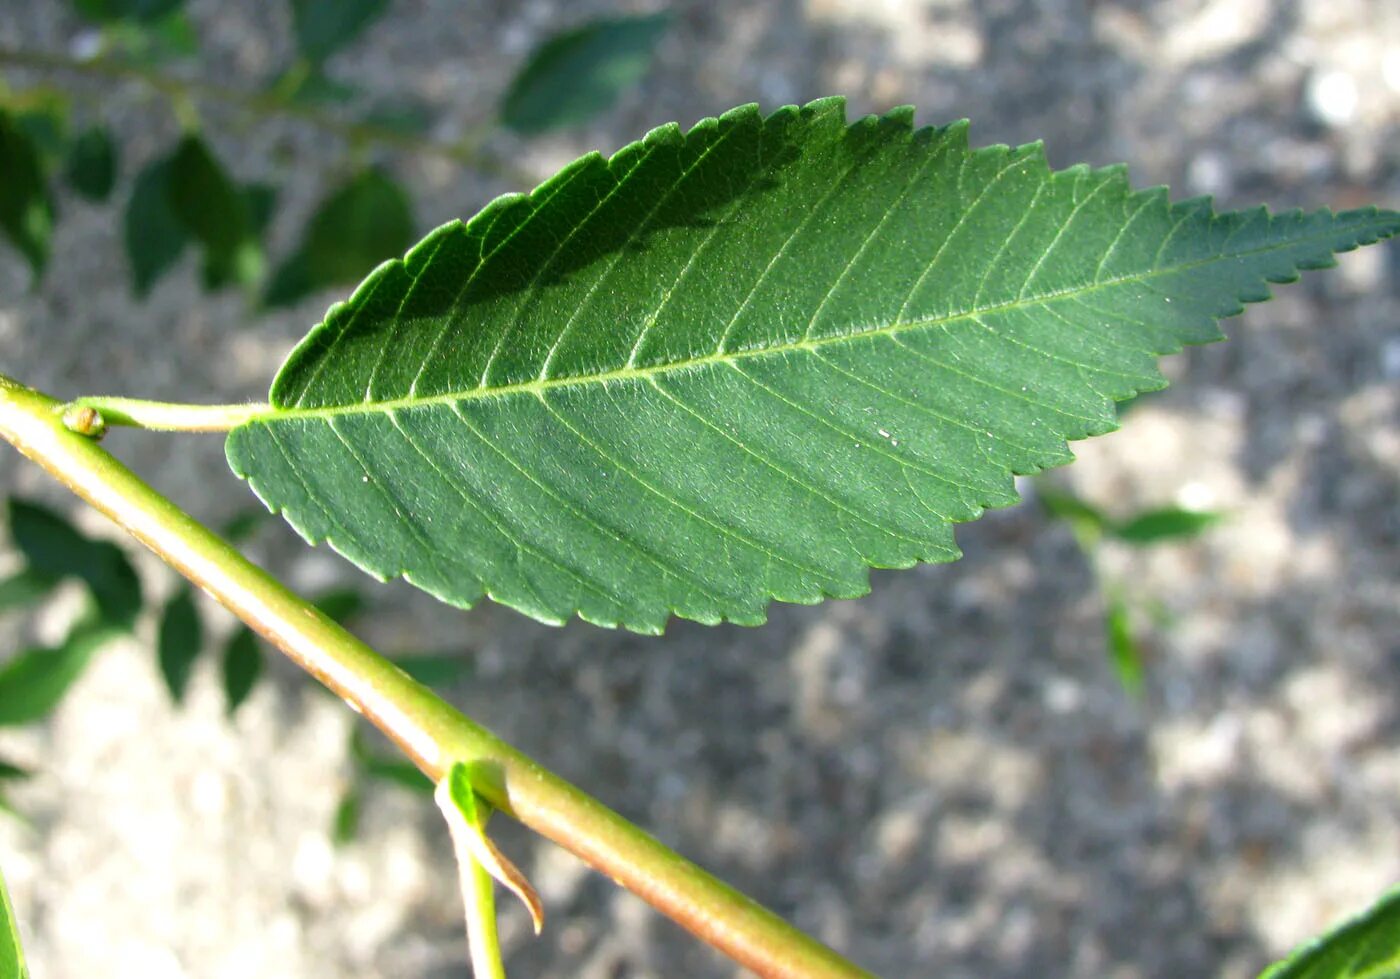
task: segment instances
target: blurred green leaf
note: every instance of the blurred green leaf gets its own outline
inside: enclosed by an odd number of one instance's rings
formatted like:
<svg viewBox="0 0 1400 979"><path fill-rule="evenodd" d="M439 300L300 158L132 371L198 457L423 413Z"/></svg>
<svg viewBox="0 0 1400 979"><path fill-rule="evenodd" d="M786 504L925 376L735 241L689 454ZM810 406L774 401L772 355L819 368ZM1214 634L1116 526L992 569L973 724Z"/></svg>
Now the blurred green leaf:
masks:
<svg viewBox="0 0 1400 979"><path fill-rule="evenodd" d="M205 142L196 134L186 134L170 159L168 198L171 211L189 234L203 245L205 250L204 281L207 288L216 289L231 283L250 284L261 274L261 251L254 236L248 200L242 189L234 183Z"/></svg>
<svg viewBox="0 0 1400 979"><path fill-rule="evenodd" d="M294 29L299 48L306 59L314 64L319 64L350 43L370 24L387 10L389 0L291 0Z"/></svg>
<svg viewBox="0 0 1400 979"><path fill-rule="evenodd" d="M464 656L452 654L414 654L393 657L393 663L414 679L430 687L443 686L469 675L472 669L472 662Z"/></svg>
<svg viewBox="0 0 1400 979"><path fill-rule="evenodd" d="M51 578L74 577L86 583L105 624L128 630L141 610L141 588L139 579L124 552L112 542L90 540L57 513L35 503L12 497L6 502L12 538L33 572Z"/></svg>
<svg viewBox="0 0 1400 979"><path fill-rule="evenodd" d="M0 758L0 782L7 781L18 781L27 779L31 777L33 773L28 770Z"/></svg>
<svg viewBox="0 0 1400 979"><path fill-rule="evenodd" d="M115 183L117 170L117 149L110 133L105 127L91 127L79 135L70 146L65 172L66 180L73 189L83 197L96 202L104 201L109 195Z"/></svg>
<svg viewBox="0 0 1400 979"><path fill-rule="evenodd" d="M0 974L6 979L27 979L29 974L25 962L21 944L18 923L3 877L0 877Z"/></svg>
<svg viewBox="0 0 1400 979"><path fill-rule="evenodd" d="M24 651L0 667L0 726L22 725L41 720L51 712L89 663L93 654L104 644L119 633L106 624L86 622L75 626L63 643L53 648L32 648Z"/></svg>
<svg viewBox="0 0 1400 979"><path fill-rule="evenodd" d="M424 135L431 129L435 119L435 113L432 107L423 102L401 99L378 103L366 111L362 117L362 121L367 124L409 135Z"/></svg>
<svg viewBox="0 0 1400 979"><path fill-rule="evenodd" d="M183 4L184 0L73 0L74 7L81 16L98 23L123 20L149 24L165 17L173 12Z"/></svg>
<svg viewBox="0 0 1400 979"><path fill-rule="evenodd" d="M366 604L361 593L352 588L330 589L313 598L312 603L325 615L339 624L344 624L362 612Z"/></svg>
<svg viewBox="0 0 1400 979"><path fill-rule="evenodd" d="M60 89L41 86L17 94L7 99L15 127L31 141L38 155L40 172L46 174L50 172L53 163L63 159L68 149L69 94Z"/></svg>
<svg viewBox="0 0 1400 979"><path fill-rule="evenodd" d="M248 217L249 229L255 238L260 238L266 231L275 212L277 196L277 189L270 184L255 182L243 185L241 192Z"/></svg>
<svg viewBox="0 0 1400 979"><path fill-rule="evenodd" d="M201 649L203 638L202 624L190 588L182 588L165 604L159 625L157 649L159 667L174 702L182 703L195 662Z"/></svg>
<svg viewBox="0 0 1400 979"><path fill-rule="evenodd" d="M553 36L538 47L512 82L502 102L501 123L519 133L532 134L579 123L610 107L624 91L640 82L651 65L655 46L670 23L669 13L596 20Z"/></svg>
<svg viewBox="0 0 1400 979"><path fill-rule="evenodd" d="M361 94L359 88L327 76L321 66L301 60L272 82L268 88L283 99L309 105L342 104L352 100Z"/></svg>
<svg viewBox="0 0 1400 979"><path fill-rule="evenodd" d="M352 786L342 798L336 809L333 822L332 838L336 845L344 845L352 841L358 833L361 813L361 798L357 787Z"/></svg>
<svg viewBox="0 0 1400 979"><path fill-rule="evenodd" d="M326 197L310 220L300 247L273 275L264 300L269 306L286 305L320 288L356 282L384 260L401 256L414 241L414 225L408 196L399 185L381 171L372 169L358 175Z"/></svg>
<svg viewBox="0 0 1400 979"><path fill-rule="evenodd" d="M1259 979L1394 979L1400 975L1400 887L1388 892L1368 910L1301 946L1283 960L1266 969Z"/></svg>
<svg viewBox="0 0 1400 979"><path fill-rule="evenodd" d="M1112 526L1111 532L1117 539L1136 545L1145 545L1167 540L1195 537L1221 520L1223 516L1220 512L1191 510L1174 506L1143 511L1132 518Z"/></svg>
<svg viewBox="0 0 1400 979"><path fill-rule="evenodd" d="M138 298L144 298L157 280L179 259L188 239L186 230L170 205L170 183L171 169L169 157L150 163L137 177L125 213L124 238L133 281L133 291Z"/></svg>
<svg viewBox="0 0 1400 979"><path fill-rule="evenodd" d="M225 647L223 657L223 682L228 712L233 713L245 701L253 689L263 668L263 654L256 635L245 627L236 631Z"/></svg>
<svg viewBox="0 0 1400 979"><path fill-rule="evenodd" d="M182 10L173 10L165 16L149 23L114 21L107 22L103 28L103 38L109 51L132 63L154 65L174 59L192 57L198 53L198 37L191 22Z"/></svg>
<svg viewBox="0 0 1400 979"><path fill-rule="evenodd" d="M29 263L36 280L42 273L48 258L54 213L43 171L39 151L32 137L16 125L14 118L6 111L0 109L0 228Z"/></svg>
<svg viewBox="0 0 1400 979"><path fill-rule="evenodd" d="M409 762L379 756L369 745L357 726L352 733L350 747L352 760L356 763L359 773L369 779L387 782L412 791L430 794L434 791L434 784L415 766Z"/></svg>
<svg viewBox="0 0 1400 979"><path fill-rule="evenodd" d="M231 543L238 544L247 540L263 525L271 514L263 508L253 507L242 511L230 518L222 527L222 536Z"/></svg>
<svg viewBox="0 0 1400 979"><path fill-rule="evenodd" d="M1107 607L1105 617L1105 631L1110 661L1123 688L1132 696L1140 696L1143 690L1145 673L1142 653L1134 632L1130 612L1121 595L1111 589L1107 597Z"/></svg>
<svg viewBox="0 0 1400 979"><path fill-rule="evenodd" d="M31 568L23 568L0 582L0 614L10 611L31 606L46 597L56 585L58 580L55 576L36 571Z"/></svg>

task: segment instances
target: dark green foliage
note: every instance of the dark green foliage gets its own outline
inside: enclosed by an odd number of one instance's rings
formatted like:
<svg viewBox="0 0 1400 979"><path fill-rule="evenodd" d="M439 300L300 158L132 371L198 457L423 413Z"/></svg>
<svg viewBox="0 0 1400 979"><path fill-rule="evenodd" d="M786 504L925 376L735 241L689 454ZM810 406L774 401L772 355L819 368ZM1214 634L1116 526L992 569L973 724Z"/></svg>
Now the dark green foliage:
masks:
<svg viewBox="0 0 1400 979"><path fill-rule="evenodd" d="M1141 512L1129 519L1113 526L1112 532L1117 539L1136 545L1147 545L1170 540L1188 539L1197 536L1220 521L1222 515L1216 512L1193 510L1172 506Z"/></svg>
<svg viewBox="0 0 1400 979"><path fill-rule="evenodd" d="M105 201L114 186L117 172L117 148L109 131L104 127L92 127L80 134L71 144L65 170L65 177L69 185L82 196L95 202Z"/></svg>
<svg viewBox="0 0 1400 979"><path fill-rule="evenodd" d="M41 275L47 262L54 217L54 212L42 166L39 150L32 136L21 128L10 113L0 108L0 229L30 264L36 279Z"/></svg>
<svg viewBox="0 0 1400 979"><path fill-rule="evenodd" d="M231 543L236 544L242 543L249 539L263 526L270 515L264 509L250 508L235 515L224 524L221 530L222 535Z"/></svg>
<svg viewBox="0 0 1400 979"><path fill-rule="evenodd" d="M132 276L133 292L139 297L145 297L159 277L177 262L188 240L187 230L171 206L171 160L167 157L152 162L137 177L125 212L124 239Z"/></svg>
<svg viewBox="0 0 1400 979"><path fill-rule="evenodd" d="M203 638L202 624L190 588L180 588L164 606L159 625L157 651L159 668L174 702L182 703L194 665L201 649Z"/></svg>
<svg viewBox="0 0 1400 979"><path fill-rule="evenodd" d="M952 525L1017 500L1012 477L1068 462L1067 442L1115 429L1114 401L1163 385L1156 357L1221 337L1216 321L1270 295L1268 285L1333 263L1332 254L1400 231L1395 212L1215 213L1201 199L1172 204L1162 190L1132 191L1122 168L1049 170L1040 147L968 149L965 125L914 131L908 109L848 126L840 99L763 115L747 106L683 132L663 126L608 160L590 153L527 196L503 196L470 221L436 229L401 261L384 264L295 349L273 383L268 412L231 432L226 448L231 467L311 542L326 541L377 577L400 576L451 603L468 605L485 594L550 623L576 613L590 622L658 633L671 613L705 622L761 623L771 600L808 603L866 593L869 569L955 559Z"/></svg>
<svg viewBox="0 0 1400 979"><path fill-rule="evenodd" d="M1297 949L1286 959L1272 966L1261 975L1260 979L1396 979L1400 974L1400 887L1390 891L1368 910Z"/></svg>
<svg viewBox="0 0 1400 979"><path fill-rule="evenodd" d="M238 709L252 691L263 669L263 653L257 636L249 629L245 627L237 630L224 647L222 662L223 683L228 712L232 713Z"/></svg>
<svg viewBox="0 0 1400 979"><path fill-rule="evenodd" d="M82 622L73 629L63 643L56 647L32 648L24 651L0 667L0 726L23 725L41 720L52 711L87 666L95 652L118 633L111 627L102 623Z"/></svg>
<svg viewBox="0 0 1400 979"><path fill-rule="evenodd" d="M271 306L289 304L314 291L331 286L348 284L359 280L379 263L402 254L413 241L414 229L410 203L402 188L380 170L366 170L327 196L310 219L301 245L273 275L264 300Z"/></svg>
<svg viewBox="0 0 1400 979"><path fill-rule="evenodd" d="M170 209L191 237L203 245L205 253L204 280L207 287L216 288L232 283L248 284L256 280L261 271L261 254L254 231L249 197L235 184L200 137L190 133L182 139L170 159L167 190Z"/></svg>
<svg viewBox="0 0 1400 979"><path fill-rule="evenodd" d="M124 552L117 545L104 541L93 541L78 531L60 515L40 505L12 497L7 502L9 524L14 543L24 556L30 571L46 579L72 577L84 581L92 595L103 623L128 630L141 608L141 589L139 579Z"/></svg>
<svg viewBox="0 0 1400 979"><path fill-rule="evenodd" d="M36 604L49 594L57 583L58 579L54 576L35 571L31 568L25 568L0 581L0 614Z"/></svg>
<svg viewBox="0 0 1400 979"><path fill-rule="evenodd" d="M350 43L371 23L382 15L388 8L388 0L291 0L293 23L298 46L304 58L314 64L321 63Z"/></svg>
<svg viewBox="0 0 1400 979"><path fill-rule="evenodd" d="M342 797L333 817L332 838L337 845L344 845L352 841L358 833L361 814L361 796L358 786L353 786Z"/></svg>
<svg viewBox="0 0 1400 979"><path fill-rule="evenodd" d="M96 22L131 21L148 24L158 21L174 12L183 5L184 0L73 0L73 5L81 15Z"/></svg>
<svg viewBox="0 0 1400 979"><path fill-rule="evenodd" d="M471 661L460 654L449 653L400 655L393 657L393 663L414 679L430 687L442 687L464 678L472 672Z"/></svg>
<svg viewBox="0 0 1400 979"><path fill-rule="evenodd" d="M361 613L365 607L365 599L356 589L342 588L324 592L313 599L313 604L326 616L339 624L343 625Z"/></svg>
<svg viewBox="0 0 1400 979"><path fill-rule="evenodd" d="M540 45L514 79L501 104L501 123L525 135L580 123L611 106L621 94L642 80L651 64L656 43L665 32L671 15L663 14L596 20L556 35Z"/></svg>

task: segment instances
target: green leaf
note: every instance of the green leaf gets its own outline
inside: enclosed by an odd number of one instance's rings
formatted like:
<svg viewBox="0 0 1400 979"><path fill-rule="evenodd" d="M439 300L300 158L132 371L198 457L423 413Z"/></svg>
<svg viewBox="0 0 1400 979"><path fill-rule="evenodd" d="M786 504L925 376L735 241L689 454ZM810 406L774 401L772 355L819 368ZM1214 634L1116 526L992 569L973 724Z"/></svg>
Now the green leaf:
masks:
<svg viewBox="0 0 1400 979"><path fill-rule="evenodd" d="M0 581L0 614L34 605L47 596L56 585L58 580L55 576L38 572L30 568L25 568Z"/></svg>
<svg viewBox="0 0 1400 979"><path fill-rule="evenodd" d="M262 527L268 516L265 510L251 508L239 512L229 519L222 527L221 533L230 543L237 544L243 543L250 538Z"/></svg>
<svg viewBox="0 0 1400 979"><path fill-rule="evenodd" d="M317 289L355 282L384 260L401 255L413 241L414 227L410 203L401 187L380 170L369 170L357 176L325 198L309 222L301 247L273 274L264 301L271 306L290 304Z"/></svg>
<svg viewBox="0 0 1400 979"><path fill-rule="evenodd" d="M1131 695L1140 696L1143 690L1145 674L1142 653L1133 628L1130 612L1121 594L1111 589L1107 597L1107 607L1105 615L1105 632L1111 664L1123 688Z"/></svg>
<svg viewBox="0 0 1400 979"><path fill-rule="evenodd" d="M335 845L342 846L352 841L358 833L361 816L361 798L357 787L352 786L344 795L337 807L333 819L332 838Z"/></svg>
<svg viewBox="0 0 1400 979"><path fill-rule="evenodd" d="M415 680L430 687L440 687L454 682L472 673L472 662L458 654L430 654L401 655L392 657L393 663Z"/></svg>
<svg viewBox="0 0 1400 979"><path fill-rule="evenodd" d="M139 64L156 65L175 59L192 57L198 53L198 37L191 22L182 10L173 10L164 16L148 23L120 21L108 21L101 30L106 48L126 61Z"/></svg>
<svg viewBox="0 0 1400 979"><path fill-rule="evenodd" d="M325 591L312 600L315 607L328 617L339 624L344 624L358 615L364 610L366 603L360 592L352 588L341 588Z"/></svg>
<svg viewBox="0 0 1400 979"><path fill-rule="evenodd" d="M109 195L115 183L117 168L117 149L110 133L105 127L92 127L80 134L71 144L66 164L65 177L70 186L83 197L96 202L104 201Z"/></svg>
<svg viewBox="0 0 1400 979"><path fill-rule="evenodd" d="M18 923L3 877L0 877L0 974L7 979L27 979L29 974L23 955Z"/></svg>
<svg viewBox="0 0 1400 979"><path fill-rule="evenodd" d="M595 20L551 37L532 54L509 87L501 107L502 124L525 135L580 123L611 106L621 94L641 81L651 65L655 45L668 27L671 15L661 14Z"/></svg>
<svg viewBox="0 0 1400 979"><path fill-rule="evenodd" d="M254 234L247 195L232 180L204 141L195 134L186 134L169 160L167 195L171 212L183 226L186 232L205 247L204 281L207 288L214 289L232 283L249 284L261 274L261 251Z"/></svg>
<svg viewBox="0 0 1400 979"><path fill-rule="evenodd" d="M128 630L141 610L141 588L139 579L124 552L112 542L91 540L79 532L59 514L35 503L12 497L7 500L8 519L14 543L24 556L32 573L50 579L73 577L86 583L105 624Z"/></svg>
<svg viewBox="0 0 1400 979"><path fill-rule="evenodd" d="M668 125L608 159L589 154L529 195L501 197L468 223L452 222L433 232L402 261L383 264L294 349L273 383L268 411L229 433L230 467L310 542L325 541L376 577L401 576L454 605L489 596L549 623L569 617L658 633L671 613L703 622L761 623L771 599L805 603L866 593L869 569L956 559L952 525L1016 500L1012 477L1070 461L1066 442L1114 429L1113 401L1163 384L1156 356L1221 337L1215 321L1269 295L1267 284L1333 263L1332 253L1400 232L1400 213L1367 211L1267 214L1263 209L1218 215L1201 199L1171 205L1161 189L1133 193L1121 168L1049 171L1039 146L967 150L965 125L912 131L910 110L846 125L840 99L762 116L750 106L701 123L687 135Z"/></svg>
<svg viewBox="0 0 1400 979"><path fill-rule="evenodd" d="M41 275L47 262L54 217L54 212L43 170L39 150L31 136L18 126L15 119L7 112L0 108L0 229L29 263L36 279Z"/></svg>
<svg viewBox="0 0 1400 979"><path fill-rule="evenodd" d="M247 698L254 688L263 668L263 654L256 635L248 628L240 628L230 639L224 649L222 664L223 683L228 712L232 715Z"/></svg>
<svg viewBox="0 0 1400 979"><path fill-rule="evenodd" d="M195 662L201 649L203 638L202 624L190 589L182 588L165 604L159 626L157 648L159 668L174 702L182 703Z"/></svg>
<svg viewBox="0 0 1400 979"><path fill-rule="evenodd" d="M431 793L434 787L432 781L411 763L392 758L386 758L376 753L364 738L361 729L357 727L352 732L350 743L350 752L360 774L368 779L386 782L414 792Z"/></svg>
<svg viewBox="0 0 1400 979"><path fill-rule="evenodd" d="M1135 545L1146 545L1168 540L1190 538L1198 535L1221 520L1223 515L1217 512L1193 510L1172 506L1143 511L1130 519L1113 526L1112 533L1118 539Z"/></svg>
<svg viewBox="0 0 1400 979"><path fill-rule="evenodd" d="M183 5L184 0L73 0L74 6L80 15L92 21L105 22L124 20L142 23L150 23L161 20Z"/></svg>
<svg viewBox="0 0 1400 979"><path fill-rule="evenodd" d="M124 239L132 276L133 292L140 298L144 298L159 278L174 265L183 251L189 237L183 224L171 206L171 163L168 157L152 162L137 177L125 212Z"/></svg>
<svg viewBox="0 0 1400 979"><path fill-rule="evenodd" d="M53 648L34 648L24 651L0 667L0 726L24 725L43 719L57 706L72 684L87 666L95 652L118 633L109 626L99 623L80 623L70 633L63 643Z"/></svg>
<svg viewBox="0 0 1400 979"><path fill-rule="evenodd" d="M0 782L7 781L18 781L25 780L31 777L33 773L28 770L0 758Z"/></svg>
<svg viewBox="0 0 1400 979"><path fill-rule="evenodd" d="M1268 968L1259 979L1394 979L1400 975L1400 887L1390 891L1368 910L1298 948L1286 959Z"/></svg>
<svg viewBox="0 0 1400 979"><path fill-rule="evenodd" d="M322 62L354 40L367 26L382 15L388 7L388 0L291 0L294 29L299 48L306 59L314 64Z"/></svg>

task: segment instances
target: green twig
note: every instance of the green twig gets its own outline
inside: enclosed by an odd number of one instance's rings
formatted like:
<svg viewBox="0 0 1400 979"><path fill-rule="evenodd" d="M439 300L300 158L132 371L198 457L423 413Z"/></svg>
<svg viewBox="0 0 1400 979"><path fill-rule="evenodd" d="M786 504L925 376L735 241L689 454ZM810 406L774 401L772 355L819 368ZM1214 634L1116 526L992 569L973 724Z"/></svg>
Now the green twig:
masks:
<svg viewBox="0 0 1400 979"><path fill-rule="evenodd" d="M63 422L64 404L0 375L0 435L83 499L110 518L322 682L393 740L432 781L438 782L456 759L472 759L475 787L491 805L572 852L756 974L773 979L854 979L867 973L669 849L626 820L475 723L314 608L148 485L89 437L70 431Z"/></svg>

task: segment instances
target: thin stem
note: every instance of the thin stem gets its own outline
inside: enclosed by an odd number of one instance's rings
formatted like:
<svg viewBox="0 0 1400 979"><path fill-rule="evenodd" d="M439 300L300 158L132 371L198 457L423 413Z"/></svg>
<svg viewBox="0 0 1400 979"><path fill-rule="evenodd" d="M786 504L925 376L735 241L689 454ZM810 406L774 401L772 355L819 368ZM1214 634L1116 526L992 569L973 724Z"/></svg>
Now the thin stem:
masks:
<svg viewBox="0 0 1400 979"><path fill-rule="evenodd" d="M265 404L227 405L202 405L170 403L118 397L83 397L72 402L66 407L91 408L96 410L105 424L161 431L204 432L226 432L261 414L265 414L271 409Z"/></svg>
<svg viewBox="0 0 1400 979"><path fill-rule="evenodd" d="M90 438L69 431L62 422L63 404L0 375L0 434L79 496L118 524L330 688L395 742L432 781L439 782L454 761L469 760L480 777L479 792L496 808L572 852L759 976L775 979L854 979L867 973L656 841L651 836L476 724L325 616L153 489Z"/></svg>
<svg viewBox="0 0 1400 979"><path fill-rule="evenodd" d="M194 101L217 102L261 118L293 117L344 139L351 144L374 143L408 153L446 158L526 185L534 182L530 175L482 149L482 139L491 127L479 125L471 134L455 142L446 142L367 121L347 119L327 112L317 105L293 101L277 90L251 91L167 74L151 67L109 57L75 58L56 52L28 51L0 45L0 66L76 74L100 79L140 82L176 104Z"/></svg>
<svg viewBox="0 0 1400 979"><path fill-rule="evenodd" d="M499 943L494 897L494 880L482 865L471 859L462 872L468 879L463 890L465 906L468 943L474 979L507 979Z"/></svg>

